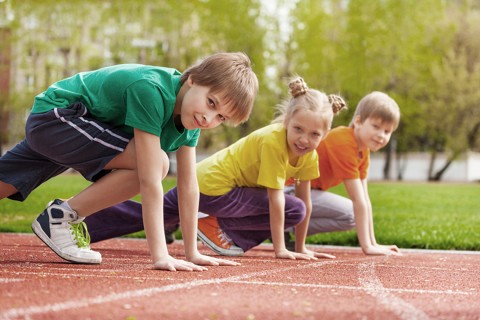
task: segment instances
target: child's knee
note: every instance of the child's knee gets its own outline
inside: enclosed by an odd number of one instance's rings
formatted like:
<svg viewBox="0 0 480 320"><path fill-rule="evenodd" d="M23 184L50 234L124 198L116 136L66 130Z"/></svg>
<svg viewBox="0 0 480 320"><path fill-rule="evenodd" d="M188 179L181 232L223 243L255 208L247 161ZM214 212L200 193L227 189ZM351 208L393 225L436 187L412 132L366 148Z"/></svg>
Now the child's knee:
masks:
<svg viewBox="0 0 480 320"><path fill-rule="evenodd" d="M168 155L162 149L161 152L161 161L162 169L162 179L164 179L167 175L169 171L170 163L170 161Z"/></svg>
<svg viewBox="0 0 480 320"><path fill-rule="evenodd" d="M306 208L305 204L301 199L294 197L293 196L290 202L289 200L288 209L286 205L285 214L285 223L290 226L295 225L303 221L306 215Z"/></svg>
<svg viewBox="0 0 480 320"><path fill-rule="evenodd" d="M12 195L18 192L18 191L13 185L5 183L1 181L0 182L0 199L2 199Z"/></svg>

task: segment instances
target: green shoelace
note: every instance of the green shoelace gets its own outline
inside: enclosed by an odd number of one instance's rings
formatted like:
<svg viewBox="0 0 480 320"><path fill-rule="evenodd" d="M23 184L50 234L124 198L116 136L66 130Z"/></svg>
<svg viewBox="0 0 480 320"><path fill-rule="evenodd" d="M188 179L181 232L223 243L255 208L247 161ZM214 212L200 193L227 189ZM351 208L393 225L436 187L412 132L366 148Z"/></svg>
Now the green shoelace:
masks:
<svg viewBox="0 0 480 320"><path fill-rule="evenodd" d="M86 225L84 221L80 223L74 224L75 223L70 223L71 227L70 228L74 237L77 242L77 246L80 248L89 248L90 240L90 236Z"/></svg>

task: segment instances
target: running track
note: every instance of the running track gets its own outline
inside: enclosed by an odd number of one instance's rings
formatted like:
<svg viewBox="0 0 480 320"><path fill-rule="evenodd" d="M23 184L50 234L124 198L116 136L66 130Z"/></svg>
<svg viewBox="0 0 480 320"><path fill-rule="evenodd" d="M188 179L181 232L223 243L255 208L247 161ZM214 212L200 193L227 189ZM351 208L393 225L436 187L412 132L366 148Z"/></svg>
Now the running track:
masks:
<svg viewBox="0 0 480 320"><path fill-rule="evenodd" d="M121 239L108 240L91 246L102 252L104 262L100 265L85 265L65 263L33 235L0 233L0 319L120 319L124 320L145 319L205 319L209 320L232 319L254 320L277 319L480 319L480 252L472 252L403 250L403 257L366 257L357 248L315 247L315 249L338 256L333 260L324 259L312 262L274 259L271 245L259 246L242 257L234 259L243 265L232 267L211 267L206 272L172 272L153 270L145 240ZM181 257L184 253L181 241L169 246L171 254ZM212 254L207 248L199 243L200 252Z"/></svg>

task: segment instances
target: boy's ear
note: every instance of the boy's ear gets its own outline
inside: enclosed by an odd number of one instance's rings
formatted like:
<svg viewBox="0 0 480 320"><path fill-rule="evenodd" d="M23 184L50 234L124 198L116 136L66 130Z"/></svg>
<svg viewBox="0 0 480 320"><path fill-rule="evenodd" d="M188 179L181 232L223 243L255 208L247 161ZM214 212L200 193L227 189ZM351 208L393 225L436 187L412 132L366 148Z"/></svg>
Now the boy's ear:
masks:
<svg viewBox="0 0 480 320"><path fill-rule="evenodd" d="M187 84L190 86L194 85L192 84L194 83L191 75L189 75L187 79Z"/></svg>
<svg viewBox="0 0 480 320"><path fill-rule="evenodd" d="M353 125L358 125L362 124L362 121L360 115L356 115L353 122L355 124Z"/></svg>

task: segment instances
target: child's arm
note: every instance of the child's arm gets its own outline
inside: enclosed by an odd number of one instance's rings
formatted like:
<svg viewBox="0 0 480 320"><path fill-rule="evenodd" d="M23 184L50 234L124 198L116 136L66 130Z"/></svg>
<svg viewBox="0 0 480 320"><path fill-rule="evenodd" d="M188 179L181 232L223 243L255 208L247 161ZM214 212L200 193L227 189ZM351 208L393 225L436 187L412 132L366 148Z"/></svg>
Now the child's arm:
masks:
<svg viewBox="0 0 480 320"><path fill-rule="evenodd" d="M309 250L305 247L305 243L307 235L308 226L312 210L311 193L311 185L310 181L300 181L295 184L295 194L298 198L302 199L305 204L306 208L306 215L304 220L295 227L295 251L298 252L307 254L311 256L317 257L328 258L335 258L335 256L327 254L320 253L313 251Z"/></svg>
<svg viewBox="0 0 480 320"><path fill-rule="evenodd" d="M142 197L142 210L144 226L150 251L155 268L173 271L178 270L182 270L189 271L206 269L189 262L175 259L169 255L166 245L164 230L163 199L163 190L162 181L168 170L168 159L165 154L161 149L159 137L141 130L134 129L136 164L140 186L140 193Z"/></svg>
<svg viewBox="0 0 480 320"><path fill-rule="evenodd" d="M199 191L196 173L196 167L195 163L196 155L195 148L184 146L178 149L176 153L177 163L177 180L178 202L180 217L180 222L187 260L200 265L240 265L238 263L231 261L212 257L200 254L197 247L197 231L198 219Z"/></svg>
<svg viewBox="0 0 480 320"><path fill-rule="evenodd" d="M315 258L303 253L292 252L286 249L284 235L285 213L285 196L283 190L279 189L274 189L268 188L270 223L271 232L272 236L272 240L276 258L293 259L307 259L305 260L315 259Z"/></svg>
<svg viewBox="0 0 480 320"><path fill-rule="evenodd" d="M365 180L355 179L346 179L344 181L346 190L353 204L357 234L357 236L363 252L368 255L387 255L398 254L398 250L391 250L383 246L379 246L376 242L373 230L373 218L372 209Z"/></svg>

